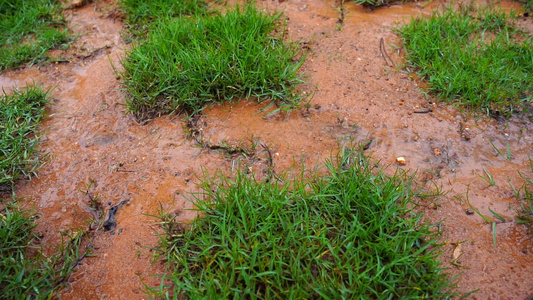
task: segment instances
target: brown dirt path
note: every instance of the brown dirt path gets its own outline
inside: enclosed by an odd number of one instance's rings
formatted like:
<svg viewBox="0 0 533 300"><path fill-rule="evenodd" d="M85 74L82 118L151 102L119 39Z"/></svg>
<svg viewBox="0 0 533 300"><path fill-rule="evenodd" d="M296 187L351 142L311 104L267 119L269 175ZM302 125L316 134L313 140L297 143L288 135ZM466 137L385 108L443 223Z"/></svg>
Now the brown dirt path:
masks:
<svg viewBox="0 0 533 300"><path fill-rule="evenodd" d="M454 275L460 273L459 292L480 289L471 299L524 299L533 293L533 240L524 227L512 221L497 225L497 249L493 245L491 226L476 214L467 216L465 198L468 189L469 201L485 215L493 219L488 207L510 220L515 220L519 202L513 196L507 180L518 186L521 182L517 170L530 175L528 157L532 152L533 124L525 117L503 122L465 114L444 104L435 104L421 92L417 79L387 63L379 42L384 39L385 50L396 64L402 63L401 53L390 46L399 42L390 27L415 15L426 15L443 3L439 2L399 5L372 11L350 3L343 3L344 19L340 25L339 2L320 0L289 0L282 2L266 1L259 3L267 10L284 10L290 37L311 50L302 69L308 83L301 88L307 93L314 93L309 109L267 116L258 109L263 106L248 102L208 108L198 122L201 126L204 140L210 143L248 146L251 139L268 147L274 159L274 168L279 171L301 164L311 168L337 150L338 145L349 141L372 142L367 152L394 172L396 156L404 156L408 162L405 168L418 171L421 180L432 180L448 193L425 207L426 214L434 221L443 220L441 227L447 247L442 259ZM182 219L193 219L194 213L185 210L191 206L181 195L193 190L204 169L211 173L218 169L230 173L240 161L253 171L263 171L268 154L258 146L257 160L246 160L239 156L198 148L194 140L187 139L183 129L186 123L182 118L174 116L160 118L141 126L124 113L124 99L110 61L118 68L126 46L120 36L121 22L116 17L115 2L99 0L96 11L92 4L69 12L74 30L82 35L67 53L58 54L70 56L70 63L6 72L0 75L1 87L21 86L33 80L47 86L57 86L53 92L54 100L42 129L47 134L41 148L52 155L50 161L39 172L39 178L19 184L18 194L32 200L41 216L39 228L47 241L57 241L57 232L74 226L83 227L89 216L86 196L79 191L93 179L96 184L92 192L101 198L108 208L124 200L130 200L117 214L117 229L99 234L96 239L95 257L86 258L69 281L69 288L61 292L64 299L145 299L139 275L150 286L159 282L149 274L160 274L163 269L160 264L151 265L150 248L156 245L156 220L148 215L156 214L160 208L177 211ZM488 140L504 150L508 141L512 152L511 162L497 155ZM463 255L457 260L464 268L450 265L453 249L460 242ZM477 175L483 175L483 166L493 175L497 184L491 187ZM432 108L432 113L422 114L413 112ZM469 140L465 139L461 129L468 128ZM506 7L515 5L504 1Z"/></svg>

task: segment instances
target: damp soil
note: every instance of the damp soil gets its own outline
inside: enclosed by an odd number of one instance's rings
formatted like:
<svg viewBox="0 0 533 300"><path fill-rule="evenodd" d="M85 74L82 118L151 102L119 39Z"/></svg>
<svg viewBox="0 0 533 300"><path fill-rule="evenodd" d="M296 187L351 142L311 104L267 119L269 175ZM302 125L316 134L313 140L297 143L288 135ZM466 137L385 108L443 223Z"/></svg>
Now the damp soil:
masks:
<svg viewBox="0 0 533 300"><path fill-rule="evenodd" d="M35 82L52 88L53 101L41 129L44 134L40 151L49 154L48 162L39 170L37 178L17 183L16 192L34 206L40 218L37 230L42 234L44 243L59 241L59 232L73 228L86 229L91 216L90 195L97 195L106 211L113 212L113 227L95 234L93 256L83 259L61 294L62 299L144 299L143 284L154 286L160 283L153 275L164 273L164 265L152 262L157 241L158 221L155 217L161 209L174 212L183 222L196 217L185 195L196 190L196 184L205 173L213 174L218 170L230 174L239 168L265 175L269 169L279 172L304 167L313 170L345 144L361 143L372 157L391 173L398 167L415 171L419 180L433 182L447 194L426 202L420 207L431 221L441 221L445 250L441 259L451 275L459 275L458 291L464 293L476 290L471 299L524 299L533 294L533 240L525 227L515 222L520 202L514 197L508 181L517 187L523 182L517 171L531 175L528 157L533 151L533 123L525 116L497 120L459 110L425 96L423 83L412 74L401 70L403 54L392 28L414 16L427 15L447 3L437 1L394 5L373 11L351 3L328 0L307 0L265 1L258 3L267 10L283 10L290 39L298 42L309 53L301 71L307 83L300 89L310 96L309 106L294 111L269 114L262 110L266 105L248 101L206 108L202 116L191 121L176 115L161 117L142 125L126 113L120 81L115 72L128 46L121 36L122 22L115 1L99 1L64 11L79 37L67 51L52 51L65 62L4 72L0 76L0 84L5 91ZM511 221L497 223L497 247L493 245L492 227L476 214L468 214L467 194L471 204L483 214L495 220L489 208ZM511 150L511 161L498 155L489 141L506 153L507 143ZM483 167L495 178L496 185L491 186L478 175L484 175ZM518 4L504 1L499 6L520 9ZM521 25L531 28L532 19L522 18ZM396 165L396 157L405 157L406 165ZM192 125L193 137L186 135ZM450 262L460 253L455 265ZM82 193L90 186L91 194Z"/></svg>

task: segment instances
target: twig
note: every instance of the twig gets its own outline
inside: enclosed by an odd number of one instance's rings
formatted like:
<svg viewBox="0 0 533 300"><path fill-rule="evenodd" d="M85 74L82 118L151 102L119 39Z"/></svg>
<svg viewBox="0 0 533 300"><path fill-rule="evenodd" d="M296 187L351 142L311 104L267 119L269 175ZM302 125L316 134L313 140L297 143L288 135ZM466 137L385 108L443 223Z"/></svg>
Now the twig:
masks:
<svg viewBox="0 0 533 300"><path fill-rule="evenodd" d="M383 58L388 65L390 61L390 66L392 67L396 66L396 65L392 59L390 57L386 51L384 42L384 38L381 38L380 41L380 50L383 57Z"/></svg>
<svg viewBox="0 0 533 300"><path fill-rule="evenodd" d="M252 157L256 154L254 150L249 150L239 146L235 147L226 144L216 145L218 144L213 144L203 139L202 130L198 125L200 117L194 117L188 120L187 125L190 130L189 136L193 138L197 143L199 145L203 148L211 150L220 150L225 151L228 155L241 154L247 156Z"/></svg>
<svg viewBox="0 0 533 300"><path fill-rule="evenodd" d="M431 109L426 109L428 110L417 111L413 111L413 113L424 114L433 112L433 110Z"/></svg>
<svg viewBox="0 0 533 300"><path fill-rule="evenodd" d="M340 15L338 21L339 24L343 24L344 22L345 17L344 2L346 0L340 0Z"/></svg>
<svg viewBox="0 0 533 300"><path fill-rule="evenodd" d="M278 181L283 182L285 181L277 175L274 169L273 156L269 147L270 146L261 143L261 145L267 152L268 156L267 160L268 164L268 181L270 181L272 177L273 175Z"/></svg>

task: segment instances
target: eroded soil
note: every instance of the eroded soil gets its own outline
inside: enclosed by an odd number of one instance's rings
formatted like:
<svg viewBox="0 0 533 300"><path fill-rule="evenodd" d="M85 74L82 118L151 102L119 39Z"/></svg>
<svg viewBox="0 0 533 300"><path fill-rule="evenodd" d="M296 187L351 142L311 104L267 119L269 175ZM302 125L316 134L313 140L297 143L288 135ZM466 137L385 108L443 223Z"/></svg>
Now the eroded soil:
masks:
<svg viewBox="0 0 533 300"><path fill-rule="evenodd" d="M99 232L96 237L94 255L83 260L60 295L65 299L144 299L143 283L153 287L160 282L151 274L160 274L165 270L160 263L152 264L153 247L157 244L157 220L153 217L162 209L175 212L180 220L191 220L195 215L190 204L183 195L196 190L195 185L204 172L212 174L217 170L229 173L240 167L262 175L271 163L276 172L282 172L292 166L312 168L337 151L340 145L351 142L367 144L369 154L390 172L399 167L416 171L420 181L433 181L447 194L427 203L423 210L432 221L440 221L446 247L442 260L453 275L460 274L458 292L478 290L471 299L524 299L533 293L533 240L524 227L515 223L520 201L514 197L508 181L518 188L523 182L517 171L531 176L528 157L532 152L533 125L526 115L508 121L489 119L459 111L425 96L417 78L393 66L402 63L402 50L392 46L400 43L391 28L413 16L428 15L444 3L439 1L390 6L373 11L353 4L322 0L263 1L259 5L268 10L284 10L290 38L309 50L302 72L307 82L301 89L312 96L309 107L288 113L266 114L259 110L265 106L246 101L237 104L209 107L194 124L198 138L186 138L187 120L180 116L161 117L142 125L125 113L124 100L115 71L128 46L121 37L122 24L114 0L101 1L66 11L79 38L67 52L55 51L54 55L66 58L68 62L5 72L0 75L0 85L7 90L34 82L54 89L48 117L40 129L46 134L40 149L50 155L49 161L38 173L38 178L17 184L17 194L27 198L40 215L38 230L44 235L43 242L58 242L60 231L75 227L86 228L90 217L89 196L81 192L92 182L91 194L99 197L107 210L127 199L116 215L117 226L113 230ZM481 213L496 221L488 207L510 221L497 224L497 248L493 244L491 225L476 214L467 214L466 192L469 200ZM509 142L512 160L498 155L488 140L505 153ZM496 185L491 186L478 175L484 175L483 167L495 178ZM224 145L236 151L201 148L197 142L212 146ZM465 267L450 264L454 250L463 253L456 263ZM408 164L396 166L396 157L404 156ZM502 2L505 8L520 8L516 3ZM521 21L524 26L531 26L532 20L526 17Z"/></svg>

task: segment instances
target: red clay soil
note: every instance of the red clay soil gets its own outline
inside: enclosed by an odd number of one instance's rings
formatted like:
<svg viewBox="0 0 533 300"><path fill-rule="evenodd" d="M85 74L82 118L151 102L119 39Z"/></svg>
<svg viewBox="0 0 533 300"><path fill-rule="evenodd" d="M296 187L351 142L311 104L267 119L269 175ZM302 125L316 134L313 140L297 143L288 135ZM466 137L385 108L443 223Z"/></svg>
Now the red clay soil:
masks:
<svg viewBox="0 0 533 300"><path fill-rule="evenodd" d="M309 108L271 115L258 111L263 106L246 101L233 105L209 107L195 123L205 144L250 147L252 138L257 145L255 159L247 159L242 155L200 148L196 140L188 138L184 130L188 122L181 116L162 117L141 125L125 112L124 97L115 71L128 46L121 37L122 24L113 1L100 1L67 11L72 29L81 36L67 52L55 51L54 55L68 58L69 62L0 73L0 86L6 90L35 82L47 87L55 87L52 93L54 99L41 130L46 135L41 145L42 151L50 154L49 162L39 170L37 178L17 184L17 194L28 199L40 215L38 231L44 235L44 242L58 242L60 231L75 227L85 229L90 218L89 197L81 192L93 180L92 194L100 198L107 209L125 200L130 201L117 211L117 228L96 234L94 255L83 260L60 295L64 299L144 299L143 282L151 287L160 283L152 274L162 274L165 268L159 263L152 264L153 247L157 245L157 219L153 217L161 208L177 212L180 220L191 220L195 215L183 194L193 191L204 171L212 174L218 169L229 174L242 164L254 173L263 170L271 154L276 172L303 165L309 168L319 165L344 143L370 142L367 152L391 173L398 167L415 171L420 179L434 181L446 194L428 203L424 210L430 220L443 222L441 228L446 245L442 260L453 275L460 274L457 291L465 293L476 290L471 299L524 299L533 293L533 240L525 226L516 224L520 201L514 197L508 181L518 188L523 182L517 170L532 177L528 157L532 152L533 124L525 117L515 117L508 121L499 121L465 113L445 104L435 103L421 91L421 83L410 74L392 66L402 64L402 51L390 45L400 45L391 28L413 16L428 15L445 2L430 2L395 5L372 11L351 3L340 4L330 0L308 0L266 1L259 4L267 10L284 10L290 38L310 50L302 71L307 83L300 88L306 93L313 94ZM467 214L466 192L471 204L483 214L496 221L488 207L509 221L497 223L497 247L493 246L492 227L477 214ZM511 162L496 153L489 140L505 152L509 142L512 157ZM483 167L495 178L496 185L491 186L478 175L484 175ZM396 157L406 158L406 166L396 166ZM518 4L503 2L505 8L519 8ZM521 23L531 27L531 19L526 17ZM449 263L461 253L456 263L462 267Z"/></svg>

